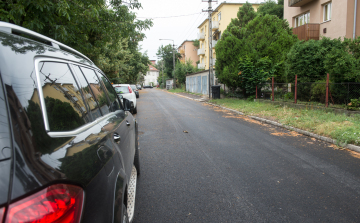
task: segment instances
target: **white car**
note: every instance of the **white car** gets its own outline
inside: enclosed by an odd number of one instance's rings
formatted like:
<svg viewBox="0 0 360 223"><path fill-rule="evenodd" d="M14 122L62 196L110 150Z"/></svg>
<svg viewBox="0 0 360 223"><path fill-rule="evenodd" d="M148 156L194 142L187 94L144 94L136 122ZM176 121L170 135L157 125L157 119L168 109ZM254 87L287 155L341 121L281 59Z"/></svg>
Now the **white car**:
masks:
<svg viewBox="0 0 360 223"><path fill-rule="evenodd" d="M130 86L129 84L113 84L113 88L114 87L117 94L123 96L123 98L127 99L130 101L131 107L131 113L135 114L137 113L136 100L136 96L134 92Z"/></svg>

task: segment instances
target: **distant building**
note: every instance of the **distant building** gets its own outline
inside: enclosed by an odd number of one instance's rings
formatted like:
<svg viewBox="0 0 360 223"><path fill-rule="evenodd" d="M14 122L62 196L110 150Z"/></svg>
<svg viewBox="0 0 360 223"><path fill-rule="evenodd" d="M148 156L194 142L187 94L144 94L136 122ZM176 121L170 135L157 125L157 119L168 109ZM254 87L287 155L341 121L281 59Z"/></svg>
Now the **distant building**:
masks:
<svg viewBox="0 0 360 223"><path fill-rule="evenodd" d="M318 40L323 37L336 38L342 37L353 38L353 35L358 36L360 35L360 2L358 2L356 11L354 9L356 0L289 0L284 2L284 19L286 19L291 27L293 27L293 33L297 35L300 40L306 40L313 39ZM354 29L354 19L355 17L356 25Z"/></svg>
<svg viewBox="0 0 360 223"><path fill-rule="evenodd" d="M193 45L194 41L185 40L180 46L178 49L178 51L181 55L181 57L180 62L184 63L190 59L192 61L192 65L196 67L196 62L199 61L199 57L197 54L197 47L196 47Z"/></svg>
<svg viewBox="0 0 360 223"><path fill-rule="evenodd" d="M151 85L151 82L153 86L159 85L158 84L159 70L158 70L153 66L156 64L156 60L151 60L152 65L149 65L149 70L144 77L144 85Z"/></svg>
<svg viewBox="0 0 360 223"><path fill-rule="evenodd" d="M212 22L212 50L213 65L215 65L216 58L215 47L217 42L221 37L222 34L230 23L232 18L237 18L237 13L241 7L245 4L243 3L229 3L223 2L215 9L211 16ZM200 62L198 65L198 69L209 69L209 22L206 18L198 27L199 30L198 37L200 44L198 51L198 55L200 56ZM252 4L253 9L256 11L261 4Z"/></svg>

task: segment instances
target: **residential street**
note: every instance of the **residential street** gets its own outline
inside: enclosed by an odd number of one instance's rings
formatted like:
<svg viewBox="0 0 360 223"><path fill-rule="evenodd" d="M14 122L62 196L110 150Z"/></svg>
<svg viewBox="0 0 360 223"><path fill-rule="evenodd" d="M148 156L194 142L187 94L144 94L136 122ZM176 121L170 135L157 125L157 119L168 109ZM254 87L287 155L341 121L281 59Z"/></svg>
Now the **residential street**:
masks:
<svg viewBox="0 0 360 223"><path fill-rule="evenodd" d="M333 145L315 140L283 129L261 123L200 102L190 100L155 88L141 90L138 105L139 136L141 167L141 175L138 179L134 223L163 222L360 222L360 155L346 150L339 150Z"/></svg>

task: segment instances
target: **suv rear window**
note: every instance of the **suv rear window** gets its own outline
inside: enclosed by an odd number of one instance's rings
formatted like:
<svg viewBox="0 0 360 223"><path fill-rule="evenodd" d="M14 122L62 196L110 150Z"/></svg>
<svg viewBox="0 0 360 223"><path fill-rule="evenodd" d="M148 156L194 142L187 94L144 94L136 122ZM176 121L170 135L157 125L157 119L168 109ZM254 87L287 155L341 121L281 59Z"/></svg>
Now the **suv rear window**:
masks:
<svg viewBox="0 0 360 223"><path fill-rule="evenodd" d="M126 86L118 86L114 88L116 89L115 90L117 94L131 93L129 91L129 88Z"/></svg>

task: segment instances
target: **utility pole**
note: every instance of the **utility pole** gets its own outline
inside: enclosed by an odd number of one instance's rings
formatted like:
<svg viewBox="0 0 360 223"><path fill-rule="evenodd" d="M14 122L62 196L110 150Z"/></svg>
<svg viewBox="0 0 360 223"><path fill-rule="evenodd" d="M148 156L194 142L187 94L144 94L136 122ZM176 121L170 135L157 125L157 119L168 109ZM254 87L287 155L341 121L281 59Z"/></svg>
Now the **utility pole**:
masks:
<svg viewBox="0 0 360 223"><path fill-rule="evenodd" d="M208 79L209 91L209 98L211 98L211 86L214 85L213 65L212 54L212 20L211 15L213 11L212 8L212 2L217 2L217 0L201 0L204 2L208 2L208 10L203 10L203 12L208 12L209 29L208 31L209 35L208 39L209 45L209 75Z"/></svg>

